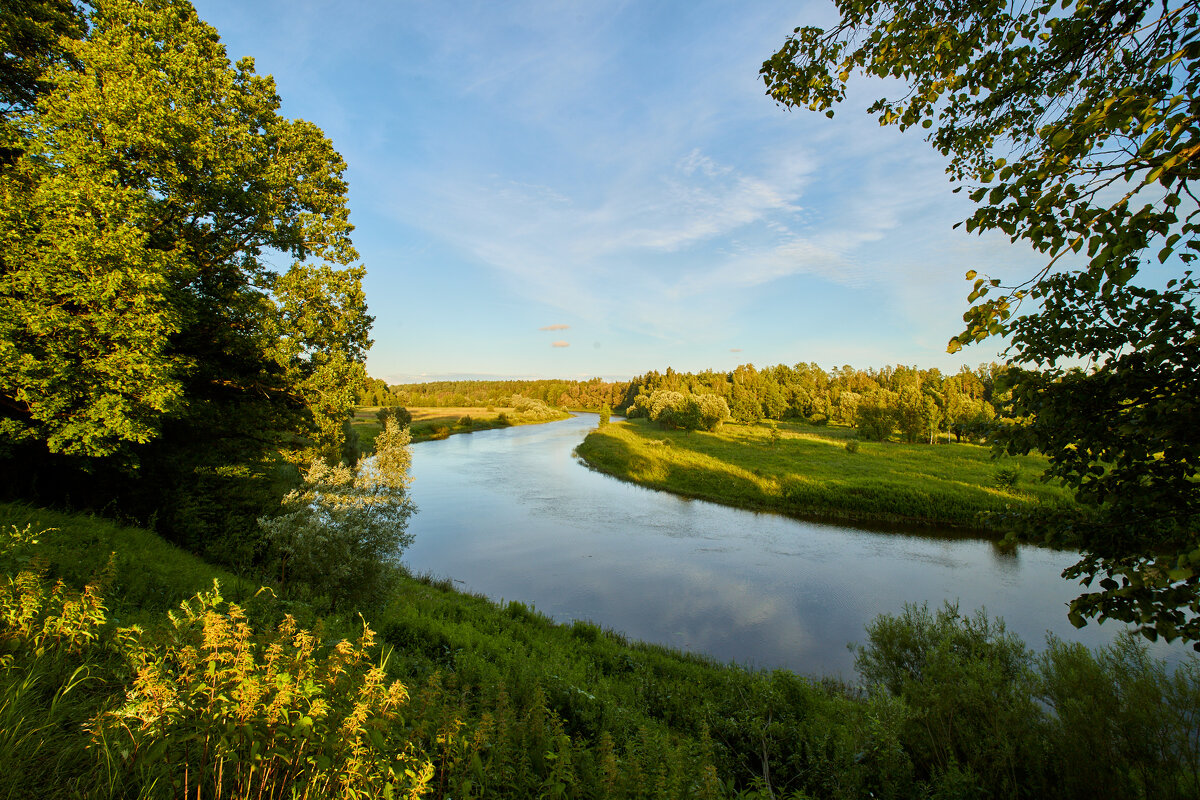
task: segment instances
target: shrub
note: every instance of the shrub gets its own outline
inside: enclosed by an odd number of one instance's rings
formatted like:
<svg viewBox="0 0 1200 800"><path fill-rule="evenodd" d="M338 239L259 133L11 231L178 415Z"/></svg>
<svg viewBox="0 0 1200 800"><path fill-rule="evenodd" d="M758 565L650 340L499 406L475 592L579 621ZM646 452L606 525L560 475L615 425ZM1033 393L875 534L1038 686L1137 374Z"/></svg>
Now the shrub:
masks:
<svg viewBox="0 0 1200 800"><path fill-rule="evenodd" d="M469 415L465 415L458 419L457 424L462 427L470 428L473 424L473 418Z"/></svg>
<svg viewBox="0 0 1200 800"><path fill-rule="evenodd" d="M392 418L376 439L374 456L353 469L344 465L332 467L315 460L307 472L303 487L288 494L283 500L283 513L274 518L260 518L259 523L274 548L279 560L281 582L286 591L296 585L304 587L313 595L325 595L335 607L375 599L389 588L393 567L412 538L406 531L407 521L417 508L407 494L411 460L408 428L400 428Z"/></svg>
<svg viewBox="0 0 1200 800"><path fill-rule="evenodd" d="M96 655L108 618L96 583L90 584L80 593L68 592L62 580L49 585L44 563L0 578L0 797L43 797L50 786L73 782L82 795L92 778L86 751L87 739L82 726L94 714L95 687L103 691L104 681L93 675L97 668ZM10 526L10 531L0 532L0 559L7 574L23 561L28 568L27 552L44 533Z"/></svg>
<svg viewBox="0 0 1200 800"><path fill-rule="evenodd" d="M1001 467L995 471L993 478L996 485L1001 488L1007 490L1012 490L1018 483L1020 476L1020 472L1018 468L1014 467Z"/></svg>
<svg viewBox="0 0 1200 800"><path fill-rule="evenodd" d="M990 620L982 611L969 618L960 616L955 606L948 604L933 615L926 606L907 606L900 616L881 615L868 626L868 644L857 649L855 665L867 685L903 700L911 715L905 737L920 778L947 785L968 781L974 787L986 787L993 796L1015 796L1039 774L1043 750L1038 730L1044 714L1034 702L1035 683L1032 654L1021 640L1007 632L1002 620Z"/></svg>
<svg viewBox="0 0 1200 800"><path fill-rule="evenodd" d="M1039 699L1051 709L1046 739L1049 761L1055 768L1054 782L1065 797L1092 798L1156 797L1169 798L1200 797L1200 742L1197 738L1197 722L1200 718L1200 664L1193 658L1183 663L1170 676L1163 662L1150 657L1144 643L1130 632L1094 654L1080 644L1067 644L1051 636L1039 659Z"/></svg>
<svg viewBox="0 0 1200 800"><path fill-rule="evenodd" d="M845 448L846 452L853 454L859 452L860 442L856 439L849 439L845 444Z"/></svg>
<svg viewBox="0 0 1200 800"><path fill-rule="evenodd" d="M357 645L343 641L321 658L317 639L288 616L271 636L255 637L240 607L224 602L214 581L214 589L182 604L181 613L169 615L172 626L165 643L153 645L138 627L122 630L122 644L136 678L123 706L99 716L92 727L94 741L114 782L131 779L148 797L295 797L299 798L418 797L433 776L433 765L412 750L398 717L409 696L401 682L386 683L383 663L374 665L368 655L375 636L365 624Z"/></svg>

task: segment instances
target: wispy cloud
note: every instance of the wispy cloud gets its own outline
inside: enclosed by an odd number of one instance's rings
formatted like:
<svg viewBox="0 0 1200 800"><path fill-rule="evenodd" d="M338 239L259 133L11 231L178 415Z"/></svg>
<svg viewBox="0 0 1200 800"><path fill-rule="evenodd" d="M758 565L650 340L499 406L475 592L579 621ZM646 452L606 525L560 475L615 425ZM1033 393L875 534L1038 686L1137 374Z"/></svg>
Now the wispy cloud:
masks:
<svg viewBox="0 0 1200 800"><path fill-rule="evenodd" d="M544 326L538 329L544 331L555 331L566 330L570 328L570 325L564 324L553 324L551 325Z"/></svg>
<svg viewBox="0 0 1200 800"><path fill-rule="evenodd" d="M564 340L560 340L552 342L551 346L555 348L565 348L570 346L570 343Z"/></svg>

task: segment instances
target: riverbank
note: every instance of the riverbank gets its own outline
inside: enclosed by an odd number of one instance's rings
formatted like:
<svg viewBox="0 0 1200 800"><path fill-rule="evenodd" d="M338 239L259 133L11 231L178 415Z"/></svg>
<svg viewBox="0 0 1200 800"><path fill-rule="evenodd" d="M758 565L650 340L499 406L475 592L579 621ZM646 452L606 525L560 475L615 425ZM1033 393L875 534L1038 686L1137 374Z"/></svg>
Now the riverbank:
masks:
<svg viewBox="0 0 1200 800"><path fill-rule="evenodd" d="M262 765L302 754L319 771L324 748L338 748L346 730L323 741L310 733L328 726L320 711L294 712L291 721L242 724L215 711L231 700L202 691L174 693L177 681L225 681L226 661L215 650L209 670L140 673L138 686L163 689L137 715L164 704L169 722L137 749L119 726L109 729L117 738L93 741L97 716L122 706L134 688L130 641L150 642L162 670L179 658L208 658L211 640L256 632L238 652L239 671L268 654L262 636L286 619L319 633L316 639L296 638L318 663L332 656L334 642L360 637L365 623L378 633L378 643L365 645L363 665L383 664L383 680L404 683L392 721L373 717L354 757L360 770L398 761L427 777L426 797L766 798L783 795L833 798L958 796L1195 797L1199 754L1188 721L1200 713L1200 666L1190 661L1172 678L1130 640L1099 656L1062 644L1040 660L994 622L920 610L875 621L861 656L870 693L836 681L807 679L785 671L757 672L634 642L590 623L556 624L521 603L500 604L453 591L448 582L398 575L394 590L367 609L330 614L320 600L285 599L165 543L151 532L88 516L0 503L0 563L7 577L0 589L0 795L27 797L172 797L170 768L193 740L220 729L223 745L275 736ZM198 618L168 623L165 612L214 584L244 611L244 629L223 602L205 616L202 646ZM330 716L357 703L332 679L325 690L314 686ZM91 580L95 604L77 604L72 595ZM230 684L235 694L250 685L243 679ZM117 633L136 623L145 633ZM11 536L29 525L34 537Z"/></svg>
<svg viewBox="0 0 1200 800"><path fill-rule="evenodd" d="M521 425L540 424L569 418L571 414L566 411L544 407L534 411L517 409L513 407L416 407L408 409L413 418L409 428L413 443L444 439L454 435ZM351 424L358 436L361 449L365 454L373 452L374 439L383 428L376 417L380 407L356 407Z"/></svg>
<svg viewBox="0 0 1200 800"><path fill-rule="evenodd" d="M994 460L988 447L963 443L934 445L857 441L853 429L797 423L724 424L716 433L666 430L647 420L636 419L597 428L579 446L575 452L593 469L644 486L745 509L773 511L803 518L990 530L985 515L1071 501L1068 493L1060 487L1039 482L1046 459L1035 455Z"/></svg>

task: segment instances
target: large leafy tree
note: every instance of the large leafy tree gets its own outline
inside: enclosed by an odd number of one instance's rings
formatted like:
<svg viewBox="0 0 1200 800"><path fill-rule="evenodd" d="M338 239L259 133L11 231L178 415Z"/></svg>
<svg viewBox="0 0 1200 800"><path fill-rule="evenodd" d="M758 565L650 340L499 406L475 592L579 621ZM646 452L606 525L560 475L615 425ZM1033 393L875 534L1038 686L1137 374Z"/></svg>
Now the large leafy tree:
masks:
<svg viewBox="0 0 1200 800"><path fill-rule="evenodd" d="M273 80L256 74L250 58L231 65L216 34L183 0L96 0L88 8L86 37L57 39L62 56L49 62L33 111L16 119L24 150L0 176L0 439L14 470L56 476L138 471L143 498L156 509L177 499L176 515L203 516L206 500L179 496L178 485L208 486L210 496L228 492L230 482L271 476L280 452L297 460L340 457L343 427L361 380L370 323L350 235L343 161L316 125L281 117Z"/></svg>
<svg viewBox="0 0 1200 800"><path fill-rule="evenodd" d="M799 27L761 70L771 96L785 104L833 114L854 74L888 79L899 92L869 106L881 124L925 129L930 143L949 159L948 172L978 205L966 223L968 231L1000 231L1046 255L1044 267L1016 286L968 271L972 285L965 329L951 340L950 350L999 334L1010 336L1013 412L1029 422L1003 433L1000 446L1012 453L1037 448L1051 458L1047 475L1073 486L1087 513L1049 516L1023 528L1025 533L1079 549L1083 559L1065 573L1091 587L1071 604L1072 621L1112 618L1138 623L1146 634L1200 640L1200 482L1200 334L1194 302L1198 288L1187 268L1200 250L1200 206L1191 183L1200 168L1200 5L1194 0L1047 0L1018 4L999 0L836 0L840 18L833 28ZM1154 264L1176 273L1167 285L1146 272Z"/></svg>

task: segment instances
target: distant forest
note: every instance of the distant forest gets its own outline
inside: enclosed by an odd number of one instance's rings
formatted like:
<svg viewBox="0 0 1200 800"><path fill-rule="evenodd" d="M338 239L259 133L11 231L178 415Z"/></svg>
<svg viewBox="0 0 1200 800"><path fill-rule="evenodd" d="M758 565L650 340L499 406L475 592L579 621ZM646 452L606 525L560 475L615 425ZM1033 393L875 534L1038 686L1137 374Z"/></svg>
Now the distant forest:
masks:
<svg viewBox="0 0 1200 800"><path fill-rule="evenodd" d="M651 371L625 382L552 380L450 381L392 385L369 377L358 398L362 406L398 405L412 407L504 406L514 393L566 409L599 411L604 405L622 414L633 406L637 397L659 391L718 395L727 401L733 421L754 422L763 419L803 419L812 422L859 426L866 418L883 414L893 419L902 433L913 432L946 431L968 439L984 434L989 423L1001 413L1008 398L1001 379L1008 367L993 363L945 376L937 369L896 366L862 370L847 365L826 371L814 363L757 368L748 363L731 371L677 372L670 367L664 372Z"/></svg>

